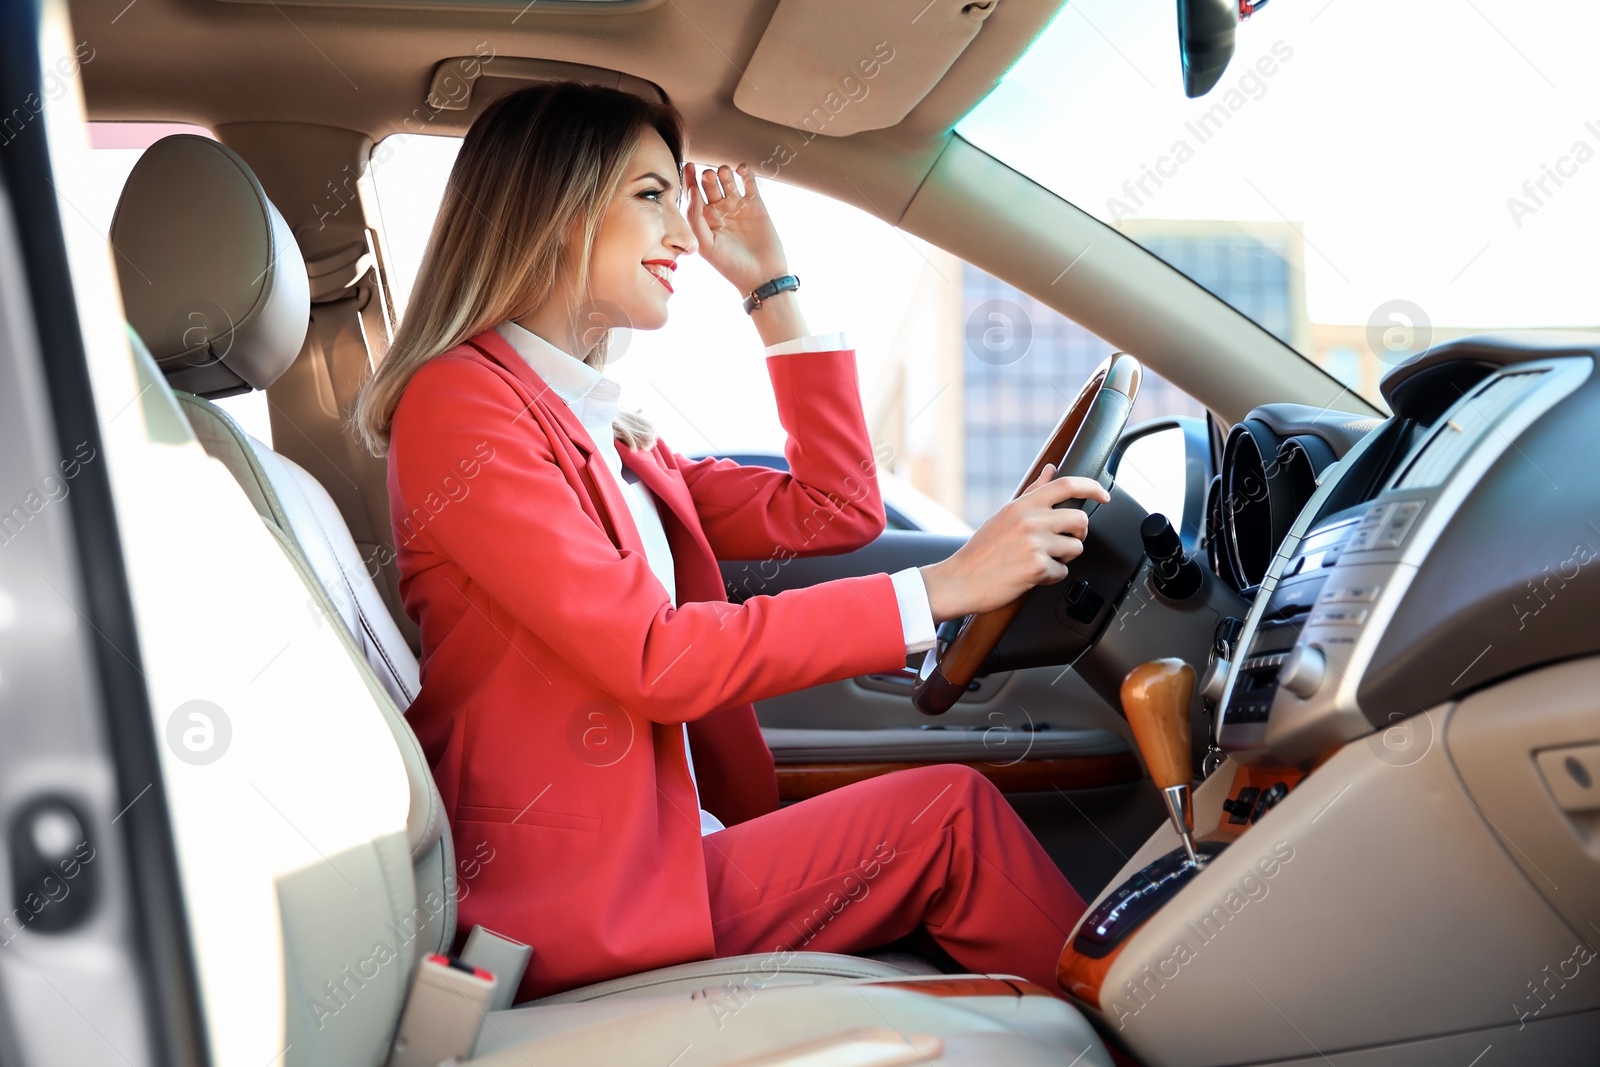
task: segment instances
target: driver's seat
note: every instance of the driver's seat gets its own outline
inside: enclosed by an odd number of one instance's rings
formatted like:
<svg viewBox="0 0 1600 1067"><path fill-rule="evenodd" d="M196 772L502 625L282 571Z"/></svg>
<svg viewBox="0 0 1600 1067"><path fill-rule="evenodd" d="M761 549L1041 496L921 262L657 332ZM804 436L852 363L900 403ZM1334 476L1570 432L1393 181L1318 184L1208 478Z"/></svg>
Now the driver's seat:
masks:
<svg viewBox="0 0 1600 1067"><path fill-rule="evenodd" d="M411 782L411 813L406 830L414 869L418 953L450 952L455 937L454 857L450 831L424 755L401 711L416 692L417 666L362 564L348 529L327 492L304 470L247 433L208 397L266 388L290 367L300 351L310 316L305 264L286 223L241 157L215 140L176 134L151 146L133 169L117 207L112 233L142 386L170 393L208 454L228 469L308 580L309 605L340 629L375 690L389 698L379 701ZM570 990L534 1003L551 1005L680 992L745 982L768 966L767 957L752 955L689 962ZM780 975L761 979L761 987L863 979L894 979L942 972L908 953L877 958L801 952L786 958ZM310 981L335 972L344 959L324 958L327 948L309 940L284 947L286 959ZM284 939L307 926L284 923Z"/></svg>

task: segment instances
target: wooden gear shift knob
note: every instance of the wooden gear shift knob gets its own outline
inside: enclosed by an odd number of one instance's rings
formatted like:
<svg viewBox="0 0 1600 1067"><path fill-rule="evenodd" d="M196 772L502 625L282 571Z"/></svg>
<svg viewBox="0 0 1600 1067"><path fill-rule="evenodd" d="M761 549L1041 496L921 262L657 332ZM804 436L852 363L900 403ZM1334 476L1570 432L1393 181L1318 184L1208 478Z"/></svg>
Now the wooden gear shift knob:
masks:
<svg viewBox="0 0 1600 1067"><path fill-rule="evenodd" d="M1161 790L1179 786L1188 787L1192 782L1189 709L1196 682L1195 670L1179 658L1164 658L1144 663L1129 672L1121 686L1122 706L1153 782ZM1192 830L1192 813L1185 804L1185 821Z"/></svg>

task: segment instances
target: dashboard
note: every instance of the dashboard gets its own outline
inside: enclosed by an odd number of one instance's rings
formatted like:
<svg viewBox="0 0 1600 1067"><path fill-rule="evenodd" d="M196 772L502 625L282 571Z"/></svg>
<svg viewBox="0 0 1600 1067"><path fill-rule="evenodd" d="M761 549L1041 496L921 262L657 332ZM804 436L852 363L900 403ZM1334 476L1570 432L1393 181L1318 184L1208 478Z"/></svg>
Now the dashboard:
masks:
<svg viewBox="0 0 1600 1067"><path fill-rule="evenodd" d="M1217 575L1251 601L1248 615L1227 652L1226 677L1218 702L1217 744L1240 762L1305 763L1354 738L1390 729L1426 709L1534 666L1600 651L1600 565L1600 383L1600 335L1512 333L1464 338L1438 346L1387 374L1381 386L1394 415L1383 421L1285 404L1260 407L1231 430L1207 502L1210 559Z"/></svg>

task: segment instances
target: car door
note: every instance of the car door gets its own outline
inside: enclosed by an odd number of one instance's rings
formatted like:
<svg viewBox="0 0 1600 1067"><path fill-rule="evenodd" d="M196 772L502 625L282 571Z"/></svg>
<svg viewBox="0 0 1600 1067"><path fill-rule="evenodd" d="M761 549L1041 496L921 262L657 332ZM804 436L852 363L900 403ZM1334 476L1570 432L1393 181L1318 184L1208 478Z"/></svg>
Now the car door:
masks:
<svg viewBox="0 0 1600 1067"><path fill-rule="evenodd" d="M104 426L92 395L80 310L92 305L68 269L85 247L70 249L62 214L71 207L52 162L82 129L77 73L83 54L68 41L65 13L56 5L11 4L0 7L0 98L21 105L8 112L0 161L0 730L0 1015L0 1063L183 1065L205 1063L201 1011L158 751L112 498ZM86 254L104 259L104 244L91 237ZM115 316L100 323L120 336Z"/></svg>

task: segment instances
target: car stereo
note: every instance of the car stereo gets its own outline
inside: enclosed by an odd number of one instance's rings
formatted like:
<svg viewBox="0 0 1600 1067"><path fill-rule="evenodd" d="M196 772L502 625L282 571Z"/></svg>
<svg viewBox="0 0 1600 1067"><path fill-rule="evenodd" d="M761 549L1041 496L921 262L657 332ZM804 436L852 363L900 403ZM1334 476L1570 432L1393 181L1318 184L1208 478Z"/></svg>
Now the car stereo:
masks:
<svg viewBox="0 0 1600 1067"><path fill-rule="evenodd" d="M1381 433L1369 434L1336 465L1331 466L1278 549L1246 621L1238 647L1244 651L1232 666L1219 704L1218 744L1244 763L1267 755L1279 762L1301 762L1421 709L1362 708L1357 698L1358 684L1421 562L1481 476L1527 426L1579 386L1591 373L1588 359L1549 359L1502 368L1460 396L1407 454L1400 455L1372 498L1324 516L1341 480L1355 470Z"/></svg>

